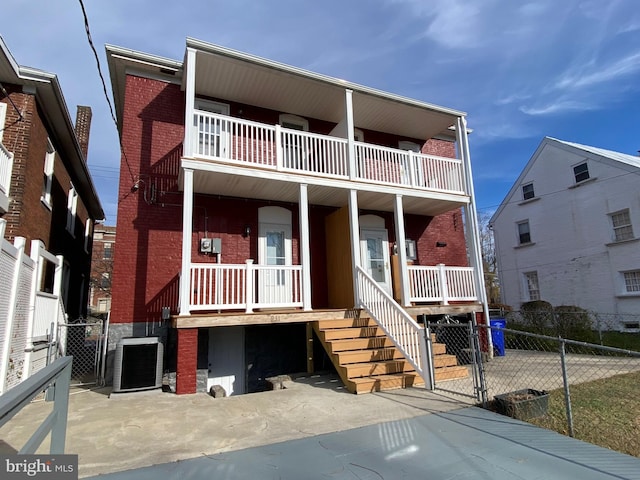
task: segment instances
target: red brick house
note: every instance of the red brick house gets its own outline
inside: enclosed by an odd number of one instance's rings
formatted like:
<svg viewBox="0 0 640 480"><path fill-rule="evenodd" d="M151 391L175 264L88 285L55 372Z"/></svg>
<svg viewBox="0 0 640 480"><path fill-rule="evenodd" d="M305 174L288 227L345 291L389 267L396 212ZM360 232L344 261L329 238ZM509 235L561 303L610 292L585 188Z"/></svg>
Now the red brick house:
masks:
<svg viewBox="0 0 640 480"><path fill-rule="evenodd" d="M414 384L431 375L416 317L421 314L481 314L486 307L477 234L465 113L387 93L188 38L184 60L177 61L113 46L106 47L123 151L120 178L117 230L118 240L112 288L111 347L120 337L158 335L166 339L167 369L176 371L176 393L190 393L221 385L229 395L260 390L270 375L320 369L333 364L350 391L361 392ZM340 357L366 350L369 357L354 367Z"/></svg>
<svg viewBox="0 0 640 480"><path fill-rule="evenodd" d="M95 221L104 219L104 213L86 163L92 109L78 106L75 127L71 120L58 79L55 74L19 65L11 54L3 39L0 37L0 218L7 221L5 236L11 242L17 237L25 237L28 253L32 240L40 240L49 252L64 257L62 288L65 310L71 320L86 316L93 231ZM52 282L53 272L45 272L44 283Z"/></svg>

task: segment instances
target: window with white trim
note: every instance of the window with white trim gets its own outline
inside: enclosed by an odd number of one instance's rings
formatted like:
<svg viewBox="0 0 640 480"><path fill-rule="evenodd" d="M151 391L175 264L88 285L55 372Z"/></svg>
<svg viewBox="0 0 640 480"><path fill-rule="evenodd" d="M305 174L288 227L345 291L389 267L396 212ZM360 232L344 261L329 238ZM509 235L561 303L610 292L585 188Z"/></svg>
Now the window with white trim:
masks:
<svg viewBox="0 0 640 480"><path fill-rule="evenodd" d="M74 187L71 185L68 196L68 205L66 228L69 233L73 236L75 236L75 228L77 209L78 195Z"/></svg>
<svg viewBox="0 0 640 480"><path fill-rule="evenodd" d="M302 117L296 115L290 114L279 114L279 124L285 128L303 131L309 131L309 124L308 120Z"/></svg>
<svg viewBox="0 0 640 480"><path fill-rule="evenodd" d="M519 244L521 245L531 243L531 237L529 221L527 220L517 224Z"/></svg>
<svg viewBox="0 0 640 480"><path fill-rule="evenodd" d="M635 270L633 271L628 271L623 273L625 288L625 293L640 293L640 270Z"/></svg>
<svg viewBox="0 0 640 480"><path fill-rule="evenodd" d="M523 200L526 200L531 199L535 197L534 186L533 188L533 183L529 183L522 186L522 192Z"/></svg>
<svg viewBox="0 0 640 480"><path fill-rule="evenodd" d="M106 242L104 243L103 244L103 259L112 259L113 257L113 244L111 243Z"/></svg>
<svg viewBox="0 0 640 480"><path fill-rule="evenodd" d="M525 287L528 301L540 300L540 292L537 271L533 271L524 273Z"/></svg>
<svg viewBox="0 0 640 480"><path fill-rule="evenodd" d="M3 136L5 127L5 123L7 107L7 104L0 102L0 143L2 143Z"/></svg>
<svg viewBox="0 0 640 480"><path fill-rule="evenodd" d="M629 240L634 238L633 230L630 217L629 210L625 209L611 214L610 215L613 231L614 241L620 241Z"/></svg>
<svg viewBox="0 0 640 480"><path fill-rule="evenodd" d="M577 165L573 167L574 174L576 183L579 183L589 179L590 177L587 162L582 163Z"/></svg>
<svg viewBox="0 0 640 480"><path fill-rule="evenodd" d="M47 150L44 163L44 172L43 191L41 201L51 209L51 194L55 160L55 150L49 138L47 140Z"/></svg>
<svg viewBox="0 0 640 480"><path fill-rule="evenodd" d="M109 289L111 286L111 277L109 273L105 272L101 274L100 285L101 289Z"/></svg>

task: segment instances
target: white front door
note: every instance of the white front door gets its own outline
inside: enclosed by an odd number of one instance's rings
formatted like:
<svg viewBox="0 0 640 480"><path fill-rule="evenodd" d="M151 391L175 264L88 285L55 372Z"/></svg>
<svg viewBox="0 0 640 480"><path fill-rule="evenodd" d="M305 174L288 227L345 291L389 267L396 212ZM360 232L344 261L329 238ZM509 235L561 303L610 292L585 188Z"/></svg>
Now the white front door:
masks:
<svg viewBox="0 0 640 480"><path fill-rule="evenodd" d="M362 229L361 234L361 256L362 266L373 279L384 289L391 295L392 294L391 283L388 235L386 229Z"/></svg>
<svg viewBox="0 0 640 480"><path fill-rule="evenodd" d="M197 126L198 130L197 146L196 150L200 155L228 158L229 146L228 122L219 118L203 117ZM223 115L229 115L229 105L222 103L199 99L195 100L195 109L203 111Z"/></svg>
<svg viewBox="0 0 640 480"><path fill-rule="evenodd" d="M292 265L291 224L260 223L259 230L259 265L272 267L267 269L258 268L259 272L258 277L259 303L264 306L279 306L292 302L292 270L277 267Z"/></svg>
<svg viewBox="0 0 640 480"><path fill-rule="evenodd" d="M207 391L214 385L219 385L224 388L227 396L242 394L246 392L244 348L244 327L220 327L209 329L208 375Z"/></svg>

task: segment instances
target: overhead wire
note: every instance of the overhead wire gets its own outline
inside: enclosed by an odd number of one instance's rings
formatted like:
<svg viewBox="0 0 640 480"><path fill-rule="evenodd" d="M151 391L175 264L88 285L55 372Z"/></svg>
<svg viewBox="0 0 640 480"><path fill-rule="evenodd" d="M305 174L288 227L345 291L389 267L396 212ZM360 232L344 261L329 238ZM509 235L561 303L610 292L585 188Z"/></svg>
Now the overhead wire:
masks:
<svg viewBox="0 0 640 480"><path fill-rule="evenodd" d="M117 120L114 111L112 103L109 97L98 54L92 39L88 18L83 0L79 0L82 11L87 39L90 47L94 55L98 72L102 85L105 98L109 107L110 114L117 131L118 129ZM118 134L120 150L127 166L132 182L135 182L136 180L126 154L119 134Z"/></svg>

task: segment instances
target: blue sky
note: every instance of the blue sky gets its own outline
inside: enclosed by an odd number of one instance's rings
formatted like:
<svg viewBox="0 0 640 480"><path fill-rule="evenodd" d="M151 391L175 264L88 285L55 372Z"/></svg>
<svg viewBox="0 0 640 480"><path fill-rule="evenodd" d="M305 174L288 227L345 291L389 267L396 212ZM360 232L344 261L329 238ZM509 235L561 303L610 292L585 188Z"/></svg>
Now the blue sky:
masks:
<svg viewBox="0 0 640 480"><path fill-rule="evenodd" d="M468 112L468 125L474 130L470 138L477 204L481 213L493 212L545 135L634 155L640 147L640 9L636 0L537 0L533 2L506 0L223 0L169 2L154 0L85 0L93 40L99 53L104 75L109 81L104 49L106 43L182 60L187 36L420 100ZM4 0L1 14L13 22L3 22L0 32L18 63L58 74L72 118L77 104L91 106L93 110L89 165L110 225L115 223L117 208L117 182L120 157L116 129L112 123L86 35L80 6L77 0Z"/></svg>

